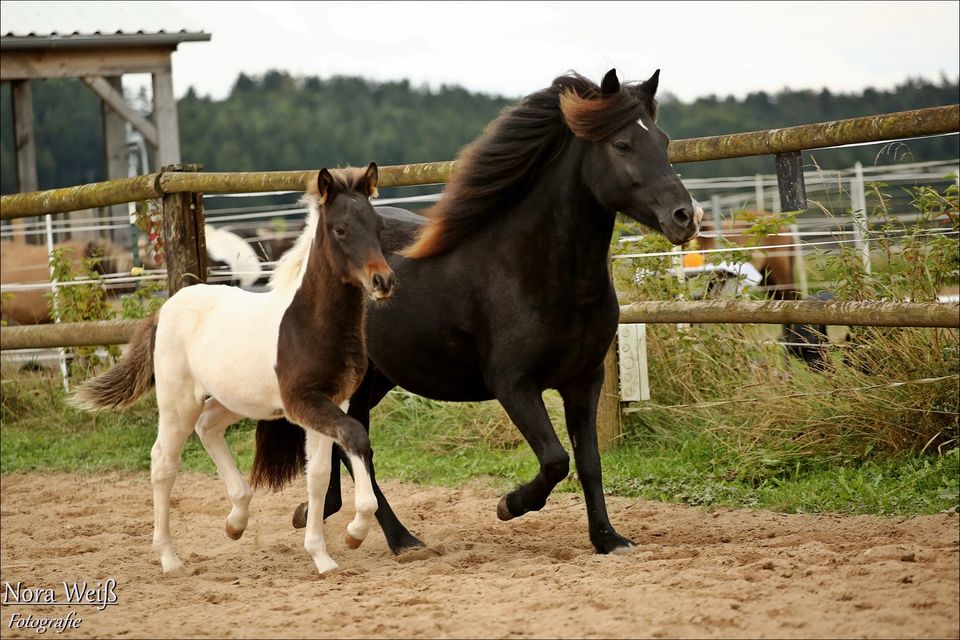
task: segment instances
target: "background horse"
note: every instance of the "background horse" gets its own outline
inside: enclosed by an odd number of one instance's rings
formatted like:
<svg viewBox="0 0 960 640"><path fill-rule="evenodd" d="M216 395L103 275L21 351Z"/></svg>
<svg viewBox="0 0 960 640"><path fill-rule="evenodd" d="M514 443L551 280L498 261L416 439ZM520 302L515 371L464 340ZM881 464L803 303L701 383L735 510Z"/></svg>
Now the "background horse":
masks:
<svg viewBox="0 0 960 640"><path fill-rule="evenodd" d="M207 224L204 228L204 236L207 254L208 281L248 289L265 281L261 261L253 247L241 236L231 231ZM146 269L153 270L161 269L163 265L157 258L146 237L141 235L139 239L139 249L143 264ZM228 275L224 276L223 271L228 271ZM288 246L292 246L292 241Z"/></svg>
<svg viewBox="0 0 960 640"><path fill-rule="evenodd" d="M795 253L800 250L798 237L785 228L779 228L775 234L757 235L748 232L758 218L762 218L764 214L750 212L747 220L727 220L720 226L723 234L718 234L716 225L708 221L702 225L701 235L685 248L710 249L723 248L717 237L722 235L726 245L732 244L739 247L763 246L773 248L737 253L743 256L742 260L751 266L760 278L756 285L764 288L767 297L777 300L801 300L795 276ZM825 325L790 324L782 326L782 337L787 354L802 360L814 370L821 371L826 368L828 361L825 344L828 340ZM719 273L709 281L704 297L717 297L728 282L736 280L737 274ZM690 258L698 259L699 265L710 264L712 254L687 254L685 258L685 266L690 266ZM834 297L828 292L819 292L809 299L827 301Z"/></svg>
<svg viewBox="0 0 960 640"><path fill-rule="evenodd" d="M498 400L538 457L540 468L534 479L503 496L496 515L503 521L543 507L550 492L569 472L569 456L557 437L541 397L545 389L557 389L561 393L578 475L584 491L590 540L598 552L607 553L632 546L610 523L604 500L596 428L597 403L603 379L603 360L618 326L619 307L608 269L608 256L616 212L621 212L682 244L697 233L701 215L667 159L668 138L655 123L659 71L643 83L622 86L612 69L598 86L578 74L564 75L499 116L480 138L462 152L441 200L424 217L396 208L378 208L385 225L382 243L401 286L389 304L370 309L367 338L372 367L351 400L350 414L368 426L369 412L394 385L437 400L462 401ZM394 553L421 543L406 530L374 483L379 505L376 516ZM287 424L258 423L258 458L271 442L284 442ZM338 474L333 474L325 516L340 508ZM286 441L286 452L293 457L301 443Z"/></svg>
<svg viewBox="0 0 960 640"><path fill-rule="evenodd" d="M7 285L18 283L50 283L50 257L46 245L36 245L3 241L0 245L0 283ZM100 274L123 272L129 273L133 263L131 253L117 244L107 241L91 241L69 240L55 244L55 249L62 249L71 261L74 272L83 273L82 260L95 258L94 270ZM0 308L3 320L19 324L40 324L52 322L47 295L48 290L16 291L4 296ZM108 293L118 293L113 289L108 287Z"/></svg>
<svg viewBox="0 0 960 640"><path fill-rule="evenodd" d="M307 488L312 509L304 542L320 574L338 567L325 551L321 505L327 489L333 443L337 442L350 461L356 477L356 516L347 527L347 544L355 548L366 537L377 505L368 472L371 453L366 429L342 412L365 373L364 323L367 296L378 300L391 294L394 277L382 255L377 238L381 224L369 201L376 189L378 170L373 162L366 170L343 171L335 178L326 168L319 172L316 193L307 196L308 224L293 250L277 270L269 292L255 293L232 287L199 284L182 289L138 329L123 360L107 373L82 385L73 398L74 404L87 409L124 407L146 392L155 380L159 415L158 435L151 454L151 478L154 490L154 546L165 574L182 575L186 571L175 551L169 525L170 496L185 441L195 429L216 465L233 505L224 527L229 538L238 539L246 529L252 492L235 465L224 438L226 427L244 417L259 419L283 415L306 431ZM273 475L255 466L254 485L273 482Z"/></svg>
<svg viewBox="0 0 960 640"><path fill-rule="evenodd" d="M746 220L727 220L722 223L720 234L712 221L704 221L701 227L701 234L689 245L684 249L699 249L706 250L722 248L731 244L737 247L761 246L774 248L761 250L737 252L737 260L750 264L760 276L759 286L764 287L769 298L780 300L793 300L798 298L793 256L797 249L790 246L797 244L797 238L783 227L774 234L758 236L747 232L754 224ZM709 284L705 297L715 296L723 285L724 278L722 275ZM712 262L711 256L717 254L703 254L701 260L708 264ZM725 244L718 243L717 235L722 235ZM685 265L689 265L693 260L685 260ZM698 258L695 254L684 258ZM763 214L750 214L756 216Z"/></svg>

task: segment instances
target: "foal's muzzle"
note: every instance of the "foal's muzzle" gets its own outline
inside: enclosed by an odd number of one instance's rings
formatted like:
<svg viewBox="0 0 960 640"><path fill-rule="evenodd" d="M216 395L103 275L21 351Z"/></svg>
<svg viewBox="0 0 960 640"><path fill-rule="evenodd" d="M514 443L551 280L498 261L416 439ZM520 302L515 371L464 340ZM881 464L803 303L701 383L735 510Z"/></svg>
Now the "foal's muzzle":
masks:
<svg viewBox="0 0 960 640"><path fill-rule="evenodd" d="M365 277L364 281L367 292L374 300L378 300L390 297L392 295L396 281L395 274L384 260L370 262L365 269Z"/></svg>

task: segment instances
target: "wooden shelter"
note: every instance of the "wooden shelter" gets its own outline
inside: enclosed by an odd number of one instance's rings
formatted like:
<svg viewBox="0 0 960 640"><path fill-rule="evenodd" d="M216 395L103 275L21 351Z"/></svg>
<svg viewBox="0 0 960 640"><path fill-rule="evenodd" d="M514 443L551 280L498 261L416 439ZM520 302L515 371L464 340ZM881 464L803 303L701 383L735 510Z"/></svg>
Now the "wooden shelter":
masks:
<svg viewBox="0 0 960 640"><path fill-rule="evenodd" d="M173 86L171 57L180 43L210 41L211 35L200 31L170 30L171 13L157 14L151 3L103 3L56 3L4 2L0 41L0 81L11 83L18 192L38 191L37 163L30 81L52 78L79 78L101 100L107 179L128 177L127 122L139 132L154 152L156 167L180 163L179 128ZM152 118L145 117L124 100L121 77L126 74L150 74L152 78ZM67 31L91 23L101 28L89 31ZM56 30L59 25L70 25L65 29Z"/></svg>

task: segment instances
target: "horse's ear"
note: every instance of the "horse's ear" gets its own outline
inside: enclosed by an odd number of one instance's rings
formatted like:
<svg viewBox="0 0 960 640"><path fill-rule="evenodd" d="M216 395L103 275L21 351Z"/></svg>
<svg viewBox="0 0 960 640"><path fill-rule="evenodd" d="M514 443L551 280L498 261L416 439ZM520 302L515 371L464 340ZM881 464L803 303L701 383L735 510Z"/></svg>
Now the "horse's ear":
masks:
<svg viewBox="0 0 960 640"><path fill-rule="evenodd" d="M319 204L324 204L333 198L334 182L333 177L327 168L322 168L318 174L317 183L317 191L319 202Z"/></svg>
<svg viewBox="0 0 960 640"><path fill-rule="evenodd" d="M363 180L363 184L367 193L368 197L376 197L378 194L377 188L378 182L378 168L375 162L371 162L366 170Z"/></svg>
<svg viewBox="0 0 960 640"><path fill-rule="evenodd" d="M615 69L610 69L605 75L601 83L601 94L606 95L614 94L620 92L620 83Z"/></svg>
<svg viewBox="0 0 960 640"><path fill-rule="evenodd" d="M658 86L660 69L657 69L650 78L643 82L639 88L652 97L655 96Z"/></svg>

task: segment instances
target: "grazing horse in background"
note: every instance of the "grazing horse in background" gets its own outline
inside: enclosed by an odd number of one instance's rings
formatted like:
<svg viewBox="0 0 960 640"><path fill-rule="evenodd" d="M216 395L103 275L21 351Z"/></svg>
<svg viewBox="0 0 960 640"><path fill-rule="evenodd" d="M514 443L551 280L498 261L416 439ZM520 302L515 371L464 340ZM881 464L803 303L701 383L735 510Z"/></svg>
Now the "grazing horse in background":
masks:
<svg viewBox="0 0 960 640"><path fill-rule="evenodd" d="M423 217L398 208L377 208L386 225L382 244L401 286L389 304L372 308L366 329L371 366L350 403L350 415L369 426L369 412L395 385L430 398L449 401L499 400L536 455L541 466L533 480L504 495L495 511L502 521L542 508L554 487L569 473L569 458L554 430L541 397L545 389L557 389L561 393L578 475L584 491L590 541L600 554L634 546L611 526L605 505L596 430L597 405L603 378L603 361L618 326L619 307L608 269L608 256L616 213L621 212L682 244L697 233L702 210L698 210L667 159L668 138L655 123L659 71L643 83L622 85L612 69L599 86L575 73L556 78L551 86L528 96L494 120L484 134L462 152L441 200ZM421 544L397 518L373 480L378 502L377 518L393 553ZM286 441L286 453L294 457L299 449L289 425L277 421L258 423L257 458L274 442ZM338 476L333 474L325 516L340 508Z"/></svg>
<svg viewBox="0 0 960 640"><path fill-rule="evenodd" d="M760 277L759 285L765 288L769 297L778 300L794 300L799 298L795 279L793 255L795 249L789 245L797 245L797 238L785 229L780 229L778 234L758 237L747 232L754 224L744 220L723 220L719 234L714 223L706 220L702 225L700 234L694 241L697 249L708 250L722 248L716 237L721 234L725 241L739 247L763 246L775 248L752 251L737 252L744 257L740 261L750 265ZM709 284L705 297L714 297L724 285L724 275L720 275ZM711 264L711 254L703 254L702 260ZM695 258L700 257L695 254L686 258ZM685 260L685 265L689 265L693 261Z"/></svg>
<svg viewBox="0 0 960 640"><path fill-rule="evenodd" d="M0 245L0 283L7 285L18 283L50 283L50 255L46 245L35 245L2 241ZM91 241L69 240L55 244L53 248L64 250L64 256L68 255L75 272L82 271L82 260L94 259L94 270L101 275L110 273L129 272L133 264L131 252L110 241ZM9 297L5 296L0 304L0 314L5 321L23 325L53 323L45 290L16 291Z"/></svg>
<svg viewBox="0 0 960 640"><path fill-rule="evenodd" d="M82 385L72 398L75 405L88 409L125 407L147 391L155 379L159 417L158 435L151 454L151 476L154 492L154 546L166 575L183 575L186 569L175 551L169 525L170 496L185 441L195 429L224 481L233 507L224 526L229 537L238 540L247 526L252 491L237 468L224 439L225 428L244 417L263 419L284 416L306 432L307 486L311 508L304 545L321 574L338 566L326 552L321 514L328 483L334 441L344 451L356 477L355 518L347 527L347 544L355 549L366 536L378 505L371 484L371 447L365 428L343 412L367 369L364 330L367 298L379 299L390 296L395 278L381 252L378 237L382 225L369 200L376 190L378 171L372 162L366 170L319 171L315 193L305 196L309 209L305 230L273 276L271 291L258 293L221 285L194 285L180 290L138 329L122 362L105 374ZM276 482L271 470L262 466L253 469L253 485ZM270 451L259 451L269 460Z"/></svg>

